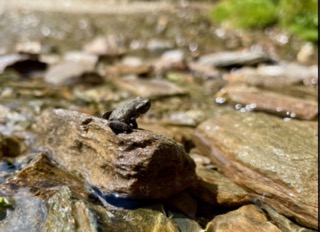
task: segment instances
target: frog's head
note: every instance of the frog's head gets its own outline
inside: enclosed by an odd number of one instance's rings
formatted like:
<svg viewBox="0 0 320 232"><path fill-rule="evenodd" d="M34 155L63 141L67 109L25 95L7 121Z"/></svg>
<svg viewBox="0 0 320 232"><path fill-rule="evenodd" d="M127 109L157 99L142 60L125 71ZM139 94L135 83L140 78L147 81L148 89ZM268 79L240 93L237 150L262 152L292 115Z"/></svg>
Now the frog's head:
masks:
<svg viewBox="0 0 320 232"><path fill-rule="evenodd" d="M143 114L147 112L150 109L151 105L151 101L148 99L143 98L141 97L137 97L136 100L137 104L136 106L136 110L139 114Z"/></svg>

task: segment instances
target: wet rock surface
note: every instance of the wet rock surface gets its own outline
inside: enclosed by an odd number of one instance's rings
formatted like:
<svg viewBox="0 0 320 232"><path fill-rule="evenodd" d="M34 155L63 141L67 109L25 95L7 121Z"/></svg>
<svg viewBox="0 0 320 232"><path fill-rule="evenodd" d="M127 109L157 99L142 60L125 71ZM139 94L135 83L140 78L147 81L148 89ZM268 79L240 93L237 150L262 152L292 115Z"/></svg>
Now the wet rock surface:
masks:
<svg viewBox="0 0 320 232"><path fill-rule="evenodd" d="M38 119L36 123L36 131L38 135L38 146L49 150L49 157L68 170L79 172L92 185L99 188L103 194L114 194L131 198L164 198L177 193L192 185L196 179L194 162L184 151L182 147L177 144L172 140L145 130L135 130L131 133L127 134L120 134L116 135L107 125L107 121L103 119L93 117L73 111L59 109L45 112Z"/></svg>
<svg viewBox="0 0 320 232"><path fill-rule="evenodd" d="M316 228L317 224L317 188L318 177L316 164L317 160L317 123L313 122L303 122L292 120L284 123L282 119L259 113L240 113L238 112L211 119L202 123L195 132L195 142L199 148L203 153L207 154L212 161L219 166L226 176L239 185L249 189L256 194L258 199L269 204L279 212L293 218L307 227ZM301 140L301 138L309 138L306 140Z"/></svg>
<svg viewBox="0 0 320 232"><path fill-rule="evenodd" d="M228 213L224 215L217 216L213 221L208 224L206 231L210 232L211 231L221 231L225 232L230 231L235 231L235 229L240 232L243 231L256 231L254 230L269 232L269 231L280 232L281 230L267 220L267 218L260 209L253 205L242 206L240 209Z"/></svg>
<svg viewBox="0 0 320 232"><path fill-rule="evenodd" d="M264 31L245 31L231 30L211 23L206 16L213 3L207 1L70 1L32 0L27 4L19 0L0 2L0 140L0 231L172 231L314 231L318 230L317 185L318 67L317 46L286 35L277 28L268 28ZM131 105L120 107L138 97L149 98L148 110Z"/></svg>
<svg viewBox="0 0 320 232"><path fill-rule="evenodd" d="M226 98L226 101L229 101L233 104L240 108L243 107L248 110L266 111L283 116L308 120L314 119L318 114L318 105L315 100L307 99L303 99L291 96L288 96L275 92L258 89L254 87L238 86L228 86L221 90L217 95L217 97Z"/></svg>

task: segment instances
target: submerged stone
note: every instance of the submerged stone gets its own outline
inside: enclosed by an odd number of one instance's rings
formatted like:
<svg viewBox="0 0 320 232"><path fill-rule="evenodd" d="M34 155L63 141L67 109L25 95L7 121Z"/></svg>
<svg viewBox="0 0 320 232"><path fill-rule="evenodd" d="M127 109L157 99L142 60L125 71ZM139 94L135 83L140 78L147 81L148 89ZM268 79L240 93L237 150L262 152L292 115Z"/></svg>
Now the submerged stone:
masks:
<svg viewBox="0 0 320 232"><path fill-rule="evenodd" d="M204 122L198 126L195 132L194 141L199 149L205 154L210 157L211 161L229 178L238 185L244 188L263 202L271 206L278 212L294 219L300 224L310 228L318 228L318 193L317 188L318 184L317 149L317 122L306 122L294 120L286 121L279 118L260 113L250 113L232 112L232 113L210 119Z"/></svg>
<svg viewBox="0 0 320 232"><path fill-rule="evenodd" d="M154 133L150 131L139 129L134 129L132 133L127 134L121 133L117 135L107 126L107 120L94 117L74 111L58 109L45 111L38 119L35 125L35 130L38 136L37 141L38 146L48 151L50 155L50 158L69 171L74 171L81 174L91 185L96 187L104 194L114 194L119 197L138 198L156 198L154 199L164 198L178 193L192 185L196 181L195 166L194 161L187 155L182 147L172 140L168 138Z"/></svg>

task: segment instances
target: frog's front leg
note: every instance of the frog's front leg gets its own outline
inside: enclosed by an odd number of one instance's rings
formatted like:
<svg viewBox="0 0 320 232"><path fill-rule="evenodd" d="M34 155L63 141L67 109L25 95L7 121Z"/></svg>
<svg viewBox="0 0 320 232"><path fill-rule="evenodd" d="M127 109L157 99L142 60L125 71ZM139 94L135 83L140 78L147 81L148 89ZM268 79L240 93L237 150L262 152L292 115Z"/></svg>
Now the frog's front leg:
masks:
<svg viewBox="0 0 320 232"><path fill-rule="evenodd" d="M115 134L124 133L128 133L132 132L132 127L129 125L123 122L119 121L109 121L107 124L112 130Z"/></svg>
<svg viewBox="0 0 320 232"><path fill-rule="evenodd" d="M137 129L138 127L138 123L137 125L136 119L134 116L132 119L131 117L130 123L133 129Z"/></svg>

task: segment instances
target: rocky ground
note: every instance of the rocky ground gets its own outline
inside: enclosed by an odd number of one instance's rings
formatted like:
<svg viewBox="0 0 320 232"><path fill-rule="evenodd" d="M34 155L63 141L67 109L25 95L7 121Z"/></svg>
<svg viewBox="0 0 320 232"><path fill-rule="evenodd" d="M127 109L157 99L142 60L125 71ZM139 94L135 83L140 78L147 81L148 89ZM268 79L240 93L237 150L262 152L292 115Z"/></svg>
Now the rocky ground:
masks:
<svg viewBox="0 0 320 232"><path fill-rule="evenodd" d="M16 0L8 2L1 1L0 66L0 231L240 231L318 231L318 59L315 45L298 40L275 28L257 32L234 31L212 25L205 17L210 4L199 2L122 2L38 1L28 4ZM112 119L101 118L104 112L120 108L137 95L151 101L151 108L137 119L138 128L115 131L110 125Z"/></svg>

